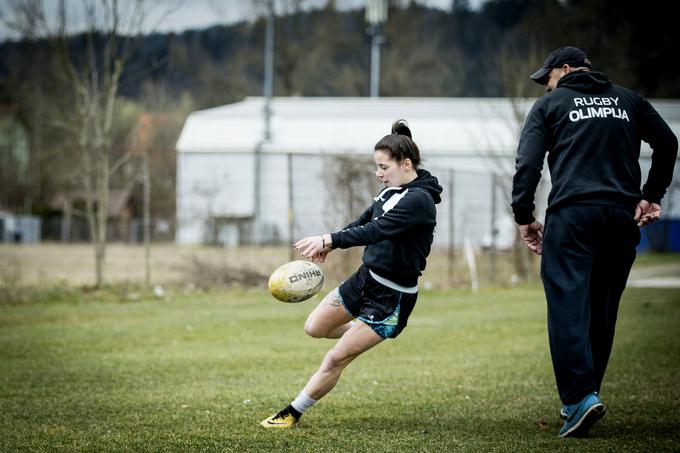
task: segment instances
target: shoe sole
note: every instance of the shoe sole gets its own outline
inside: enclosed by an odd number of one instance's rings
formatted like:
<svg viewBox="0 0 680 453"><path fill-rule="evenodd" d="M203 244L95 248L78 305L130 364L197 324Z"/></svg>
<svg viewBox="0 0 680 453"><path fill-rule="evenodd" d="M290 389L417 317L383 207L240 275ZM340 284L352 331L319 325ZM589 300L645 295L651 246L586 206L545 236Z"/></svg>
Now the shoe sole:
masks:
<svg viewBox="0 0 680 453"><path fill-rule="evenodd" d="M576 436L587 431L598 421L605 415L606 408L602 403L596 404L590 407L576 424L564 433L558 435L558 437L565 437Z"/></svg>

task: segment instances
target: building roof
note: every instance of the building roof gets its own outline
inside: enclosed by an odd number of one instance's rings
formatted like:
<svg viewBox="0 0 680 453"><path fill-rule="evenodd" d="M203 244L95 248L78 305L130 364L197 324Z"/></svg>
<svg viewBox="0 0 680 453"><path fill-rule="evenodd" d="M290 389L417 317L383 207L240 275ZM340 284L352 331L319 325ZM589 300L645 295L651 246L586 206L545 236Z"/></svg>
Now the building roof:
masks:
<svg viewBox="0 0 680 453"><path fill-rule="evenodd" d="M512 121L511 104L507 99L458 98L454 99L436 98L304 98L300 97L276 98L272 99L271 141L263 146L263 152L325 153L364 153L371 150L380 138L389 133L393 121L403 118L409 122L414 139L421 149L430 153L469 153L492 145L502 148L514 148L517 140ZM250 97L241 102L191 113L176 146L179 152L249 152L255 149L264 134L264 97ZM529 102L521 102L522 118Z"/></svg>
<svg viewBox="0 0 680 453"><path fill-rule="evenodd" d="M393 121L403 118L409 122L414 140L424 153L450 155L489 153L515 155L520 125L536 99L484 98L450 98L284 97L273 97L271 104L271 140L261 146L264 153L365 153L372 150L376 142L389 132ZM188 117L176 146L179 153L206 152L235 153L253 152L264 136L264 97L248 97L241 102L194 112ZM680 101L652 101L676 133L680 133Z"/></svg>

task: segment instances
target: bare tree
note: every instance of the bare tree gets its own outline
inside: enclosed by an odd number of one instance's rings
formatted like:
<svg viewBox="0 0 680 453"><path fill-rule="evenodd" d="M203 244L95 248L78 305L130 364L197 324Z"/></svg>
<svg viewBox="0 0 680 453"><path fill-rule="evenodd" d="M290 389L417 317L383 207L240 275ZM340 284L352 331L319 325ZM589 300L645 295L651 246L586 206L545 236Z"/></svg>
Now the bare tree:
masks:
<svg viewBox="0 0 680 453"><path fill-rule="evenodd" d="M129 152L115 159L112 148L112 136L121 76L126 63L138 48L142 41L137 35L142 34L152 11L143 0L129 0L124 6L117 0L82 0L75 9L69 9L66 0L58 0L55 21L52 11L47 12L44 0L9 0L9 15L3 10L3 19L23 36L44 39L49 42L58 62L55 71L55 82L63 84L71 99L72 111L64 111L60 118L54 118L53 122L65 130L70 137L77 152L73 166L79 179L78 185L84 190L86 211L95 258L95 286L100 287L104 282L104 273L110 177L133 154ZM173 2L157 20L155 27L178 5ZM83 52L78 54L75 36L83 39ZM74 30L83 30L77 35L73 35Z"/></svg>
<svg viewBox="0 0 680 453"><path fill-rule="evenodd" d="M330 202L324 205L324 219L326 219L328 230L334 231L357 218L371 203L377 187L375 175L371 171L372 160L368 157L355 155L340 155L336 156L327 156L328 164L324 164L324 181L330 181L328 188L328 195ZM352 257L348 254L344 254L344 272L348 273L353 265L351 261Z"/></svg>
<svg viewBox="0 0 680 453"><path fill-rule="evenodd" d="M522 131L530 97L534 97L540 92L536 84L529 79L528 75L542 64L543 49L539 45L531 44L536 41L530 40L528 49L517 50L508 45L502 45L497 53L494 66L498 72L498 76L511 113L509 117L502 112L497 112L501 118L507 118L506 123L507 128L518 142ZM493 201L498 193L502 194L502 203L508 216L512 216L511 199L513 168L511 164L512 160L506 151L489 142L480 152L492 166L493 178ZM529 263L530 257L519 236L519 231L515 230L515 273L525 279L529 277ZM492 225L492 250L494 245L495 225ZM540 194L546 185L542 182L538 190ZM487 139L491 140L495 137L488 136ZM492 218L496 215L494 211Z"/></svg>

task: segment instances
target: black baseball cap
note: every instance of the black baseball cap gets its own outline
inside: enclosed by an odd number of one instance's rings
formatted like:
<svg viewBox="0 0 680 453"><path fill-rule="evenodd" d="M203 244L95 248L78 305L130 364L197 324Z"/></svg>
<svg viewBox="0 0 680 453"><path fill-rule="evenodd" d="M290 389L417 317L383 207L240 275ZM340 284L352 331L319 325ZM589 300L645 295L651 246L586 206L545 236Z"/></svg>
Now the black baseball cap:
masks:
<svg viewBox="0 0 680 453"><path fill-rule="evenodd" d="M549 54L542 67L529 76L530 78L540 85L545 85L548 81L550 71L554 68L560 67L565 64L576 67L584 67L591 68L591 64L586 53L581 49L571 46L564 46L553 51Z"/></svg>

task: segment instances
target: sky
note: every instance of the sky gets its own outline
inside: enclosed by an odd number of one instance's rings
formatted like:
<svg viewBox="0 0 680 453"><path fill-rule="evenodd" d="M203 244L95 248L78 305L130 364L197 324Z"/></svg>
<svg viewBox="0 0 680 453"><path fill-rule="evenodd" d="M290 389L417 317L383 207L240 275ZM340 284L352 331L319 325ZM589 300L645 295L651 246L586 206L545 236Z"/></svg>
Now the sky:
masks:
<svg viewBox="0 0 680 453"><path fill-rule="evenodd" d="M149 15L150 19L147 25L147 32L154 29L160 32L179 32L189 29L202 29L218 24L229 24L244 20L252 20L257 14L257 8L253 6L254 1L242 0L153 0L155 15ZM17 33L6 23L14 18L9 7L10 1L0 0L0 41L18 38ZM367 0L336 0L337 7L342 10L363 8ZM446 10L450 9L452 0L418 0L418 3L431 7ZM46 15L55 19L57 14L57 0L43 0L45 7ZM324 5L327 0L307 0L302 3L312 8ZM273 0L279 13L286 4L286 0ZM474 9L479 7L485 0L469 0L470 7ZM70 23L75 24L82 23L82 19L74 13L69 19ZM66 4L75 11L82 0L72 0ZM133 0L119 0L123 5L132 4Z"/></svg>

